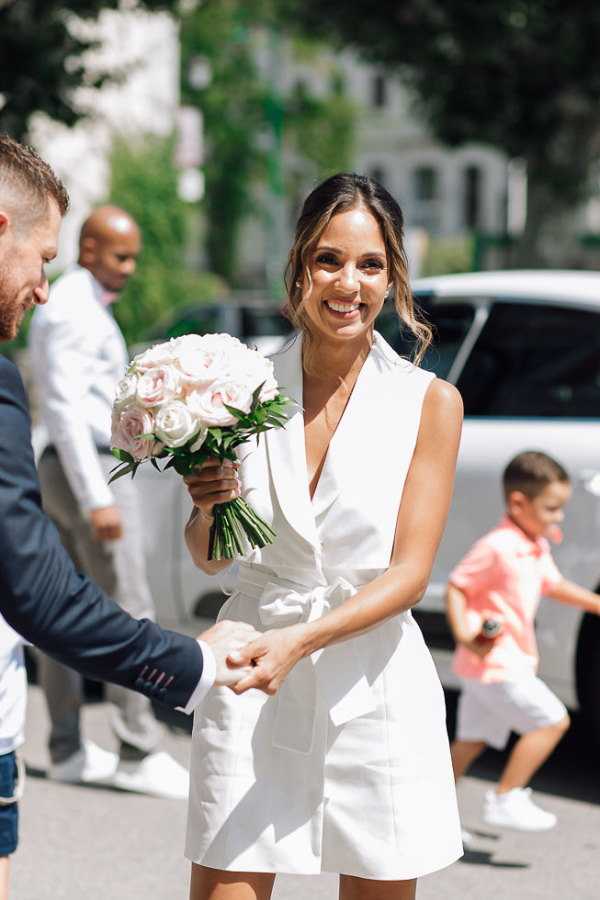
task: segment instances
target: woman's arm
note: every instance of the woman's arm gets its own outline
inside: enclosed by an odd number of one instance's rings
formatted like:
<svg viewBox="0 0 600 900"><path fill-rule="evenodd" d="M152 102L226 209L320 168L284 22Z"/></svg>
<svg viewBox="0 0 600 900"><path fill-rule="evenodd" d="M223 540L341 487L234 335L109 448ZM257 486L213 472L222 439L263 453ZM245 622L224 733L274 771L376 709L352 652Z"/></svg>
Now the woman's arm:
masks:
<svg viewBox="0 0 600 900"><path fill-rule="evenodd" d="M185 539L194 563L203 571L210 575L215 574L231 565L232 561L228 559L216 560L208 560L209 537L213 519L212 513L214 505L232 500L240 495L240 486L237 473L238 465L226 460L222 463L216 459L209 459L192 474L184 479L194 506L185 529Z"/></svg>
<svg viewBox="0 0 600 900"><path fill-rule="evenodd" d="M334 610L312 622L269 632L242 651L257 664L254 673L236 685L236 693L257 686L274 693L289 670L299 659L321 648L347 639L366 631L392 616L409 609L417 603L426 589L451 502L462 420L462 401L457 390L446 382L435 380L426 393L417 443L406 481L398 515L392 559L389 569ZM383 464L393 465L393 460L383 457Z"/></svg>

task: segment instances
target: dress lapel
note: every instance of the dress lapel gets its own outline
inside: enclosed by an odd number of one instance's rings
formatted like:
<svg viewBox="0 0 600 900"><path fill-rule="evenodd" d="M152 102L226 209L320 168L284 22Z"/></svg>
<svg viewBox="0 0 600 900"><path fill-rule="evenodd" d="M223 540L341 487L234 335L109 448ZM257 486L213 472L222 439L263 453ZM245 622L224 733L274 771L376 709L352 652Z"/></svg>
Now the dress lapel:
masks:
<svg viewBox="0 0 600 900"><path fill-rule="evenodd" d="M370 436L378 434L389 413L384 410L391 400L382 391L383 384L375 385L377 375L389 367L390 363L386 350L395 355L380 335L375 331L373 346L363 365L345 410L331 441L312 503L314 515L318 517L333 505L345 484L349 484L360 475L360 466L369 447L379 448L379 440L372 442Z"/></svg>
<svg viewBox="0 0 600 900"><path fill-rule="evenodd" d="M302 389L301 338L297 337L287 348L273 357L276 377L281 391L296 403L288 408L289 419L285 428L273 429L265 435L272 482L281 511L292 528L311 545L317 546L318 538L309 491L304 440L304 421L302 401Z"/></svg>

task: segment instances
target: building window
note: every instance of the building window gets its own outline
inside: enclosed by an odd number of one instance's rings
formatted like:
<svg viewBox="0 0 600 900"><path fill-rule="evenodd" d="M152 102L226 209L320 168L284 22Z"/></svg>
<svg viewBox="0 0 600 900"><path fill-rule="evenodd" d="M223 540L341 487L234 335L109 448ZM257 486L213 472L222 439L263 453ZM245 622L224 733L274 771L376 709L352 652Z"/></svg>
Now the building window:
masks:
<svg viewBox="0 0 600 900"><path fill-rule="evenodd" d="M414 170L413 179L414 213L414 224L433 232L439 231L439 173L433 166L419 166Z"/></svg>
<svg viewBox="0 0 600 900"><path fill-rule="evenodd" d="M385 78L382 74L377 74L373 77L372 84L372 103L375 108L384 108L387 102L387 86Z"/></svg>
<svg viewBox="0 0 600 900"><path fill-rule="evenodd" d="M464 223L466 228L473 230L481 227L481 201L482 173L480 167L473 165L468 165L464 171L464 189L463 193L464 211Z"/></svg>

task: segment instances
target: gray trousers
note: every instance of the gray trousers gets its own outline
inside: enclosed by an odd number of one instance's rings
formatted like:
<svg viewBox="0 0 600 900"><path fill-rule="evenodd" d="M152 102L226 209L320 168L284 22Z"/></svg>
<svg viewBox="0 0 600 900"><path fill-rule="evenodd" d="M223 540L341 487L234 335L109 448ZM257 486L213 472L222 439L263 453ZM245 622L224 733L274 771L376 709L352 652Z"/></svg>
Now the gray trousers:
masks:
<svg viewBox="0 0 600 900"><path fill-rule="evenodd" d="M101 542L93 540L90 526L80 511L57 453L44 453L38 467L44 508L58 529L63 543L78 570L87 575L134 617L154 619L154 607L146 575L140 511L135 486L130 478L124 477L114 482L111 488L122 517L124 535L119 541ZM53 763L64 761L81 747L80 718L83 678L76 672L40 653L40 681L45 694L51 725L49 748ZM161 729L155 718L148 698L120 686L107 685L107 697L111 704L110 718L112 727L120 741L144 753L152 752L160 741ZM99 457L107 475L116 462L111 455L101 453Z"/></svg>

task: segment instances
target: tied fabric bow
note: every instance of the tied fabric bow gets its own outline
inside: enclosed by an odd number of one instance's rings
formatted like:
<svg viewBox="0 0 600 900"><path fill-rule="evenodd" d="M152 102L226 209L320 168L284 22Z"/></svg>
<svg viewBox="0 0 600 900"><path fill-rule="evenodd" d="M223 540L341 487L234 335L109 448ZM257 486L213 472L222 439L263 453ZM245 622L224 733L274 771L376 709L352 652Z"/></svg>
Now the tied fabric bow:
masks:
<svg viewBox="0 0 600 900"><path fill-rule="evenodd" d="M375 709L375 701L364 671L364 662L359 654L360 638L353 639L324 648L301 660L289 673L278 692L273 742L276 747L303 753L310 753L314 743L317 707L323 700L333 725L337 727ZM259 605L260 621L268 628L279 628L320 618L355 594L357 589L341 576L332 583L301 591L272 582L266 583Z"/></svg>

